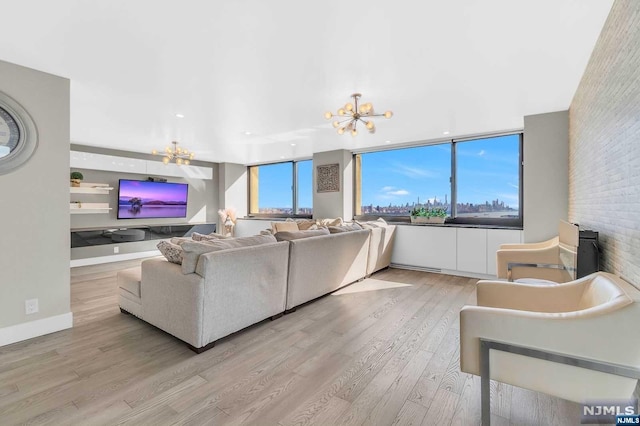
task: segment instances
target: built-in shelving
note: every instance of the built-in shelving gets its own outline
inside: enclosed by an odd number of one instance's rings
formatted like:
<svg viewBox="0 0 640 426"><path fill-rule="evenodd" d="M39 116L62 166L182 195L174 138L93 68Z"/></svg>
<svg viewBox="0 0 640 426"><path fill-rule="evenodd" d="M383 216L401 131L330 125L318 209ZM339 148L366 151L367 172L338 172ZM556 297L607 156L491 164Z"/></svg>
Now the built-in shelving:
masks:
<svg viewBox="0 0 640 426"><path fill-rule="evenodd" d="M108 213L111 209L108 203L88 203L76 201L72 201L70 204L70 214L99 214ZM114 189L107 184L93 183L81 183L80 186L70 186L70 194L84 194L107 195Z"/></svg>
<svg viewBox="0 0 640 426"><path fill-rule="evenodd" d="M79 187L70 187L70 194L91 194L108 195L113 188L107 185L109 184L85 183L81 183Z"/></svg>
<svg viewBox="0 0 640 426"><path fill-rule="evenodd" d="M70 214L91 214L108 213L111 209L108 203L97 203L72 202L70 205Z"/></svg>

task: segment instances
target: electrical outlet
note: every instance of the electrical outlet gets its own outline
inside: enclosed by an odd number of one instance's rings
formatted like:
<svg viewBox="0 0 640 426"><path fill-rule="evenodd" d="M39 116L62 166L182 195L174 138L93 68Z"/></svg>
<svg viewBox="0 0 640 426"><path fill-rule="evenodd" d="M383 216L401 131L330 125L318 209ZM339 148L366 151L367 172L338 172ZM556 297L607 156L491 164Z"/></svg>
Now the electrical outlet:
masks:
<svg viewBox="0 0 640 426"><path fill-rule="evenodd" d="M37 297L36 299L29 299L25 301L25 312L27 315L37 313L39 310L38 301Z"/></svg>
<svg viewBox="0 0 640 426"><path fill-rule="evenodd" d="M119 248L120 247L117 246L113 247L113 250L114 254L118 254L119 252Z"/></svg>

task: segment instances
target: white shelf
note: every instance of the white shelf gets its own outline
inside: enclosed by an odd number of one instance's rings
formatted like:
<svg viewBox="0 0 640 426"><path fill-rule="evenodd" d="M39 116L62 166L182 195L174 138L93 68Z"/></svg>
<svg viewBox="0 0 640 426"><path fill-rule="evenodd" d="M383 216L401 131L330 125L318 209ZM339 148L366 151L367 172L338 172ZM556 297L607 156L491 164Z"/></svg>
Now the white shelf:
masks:
<svg viewBox="0 0 640 426"><path fill-rule="evenodd" d="M94 214L107 213L111 210L108 203L70 203L70 214Z"/></svg>
<svg viewBox="0 0 640 426"><path fill-rule="evenodd" d="M71 186L70 191L71 194L97 194L108 195L113 188L108 186L108 184L86 183L81 183L79 187L75 187Z"/></svg>

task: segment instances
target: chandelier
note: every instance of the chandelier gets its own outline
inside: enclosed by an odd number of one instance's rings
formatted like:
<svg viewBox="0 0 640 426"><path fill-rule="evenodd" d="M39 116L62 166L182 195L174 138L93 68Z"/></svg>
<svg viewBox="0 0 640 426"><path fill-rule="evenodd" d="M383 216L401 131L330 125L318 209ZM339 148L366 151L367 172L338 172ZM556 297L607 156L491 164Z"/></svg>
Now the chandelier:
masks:
<svg viewBox="0 0 640 426"><path fill-rule="evenodd" d="M382 116L388 119L393 116L392 110L379 114L375 114L372 103L366 103L360 104L359 99L362 95L359 93L355 93L350 96L354 99L353 103L349 102L342 108L338 109L337 114L328 111L324 115L325 119L329 120L334 117L339 118L331 124L337 129L338 134L344 134L347 130L354 136L358 135L357 126L360 121L370 133L375 133L376 128L374 122L368 118Z"/></svg>
<svg viewBox="0 0 640 426"><path fill-rule="evenodd" d="M155 148L152 152L153 155L162 155L164 156L162 160L163 164L167 164L173 160L177 165L189 165L194 156L194 153L182 148L178 147L178 141L172 141L172 146L167 146L163 152L159 153Z"/></svg>

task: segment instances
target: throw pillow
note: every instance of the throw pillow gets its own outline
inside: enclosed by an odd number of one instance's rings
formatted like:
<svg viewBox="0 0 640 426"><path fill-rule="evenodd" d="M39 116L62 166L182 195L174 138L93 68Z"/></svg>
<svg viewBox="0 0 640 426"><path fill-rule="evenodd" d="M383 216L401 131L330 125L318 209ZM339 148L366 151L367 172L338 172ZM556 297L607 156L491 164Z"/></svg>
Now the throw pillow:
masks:
<svg viewBox="0 0 640 426"><path fill-rule="evenodd" d="M324 227L331 226L341 226L343 223L343 219L340 217L332 219L331 218L321 219L316 220L316 224L320 227L321 226L326 226Z"/></svg>
<svg viewBox="0 0 640 426"><path fill-rule="evenodd" d="M364 229L361 226L355 223L351 223L353 224L347 224L340 226L329 226L328 228L331 234L332 233L337 233L355 231Z"/></svg>
<svg viewBox="0 0 640 426"><path fill-rule="evenodd" d="M282 222L272 222L272 228L274 231L274 233L276 233L284 231L297 231L299 230L298 225L295 221L284 221Z"/></svg>
<svg viewBox="0 0 640 426"><path fill-rule="evenodd" d="M274 235L277 241L289 241L311 237L325 235L329 235L330 231L326 228L320 228L322 229L299 231L283 231L279 232Z"/></svg>
<svg viewBox="0 0 640 426"><path fill-rule="evenodd" d="M185 242L182 246L183 252L182 273L187 274L195 272L200 256L206 253L234 248L258 245L277 242L273 235L259 235L257 236L213 240L197 242Z"/></svg>
<svg viewBox="0 0 640 426"><path fill-rule="evenodd" d="M157 244L158 249L169 262L177 264L182 264L183 260L183 249L179 245L166 241L162 241Z"/></svg>
<svg viewBox="0 0 640 426"><path fill-rule="evenodd" d="M316 224L314 220L300 219L301 220L296 220L297 226L298 224L298 229L302 231L312 229L318 229Z"/></svg>
<svg viewBox="0 0 640 426"><path fill-rule="evenodd" d="M234 237L227 236L220 234L215 233L207 234L202 234L195 232L193 232L192 236L192 240L195 241L205 241L209 240L226 239L232 238Z"/></svg>
<svg viewBox="0 0 640 426"><path fill-rule="evenodd" d="M171 243L177 245L181 245L186 241L192 241L192 239L187 237L174 237L170 239L170 241Z"/></svg>

